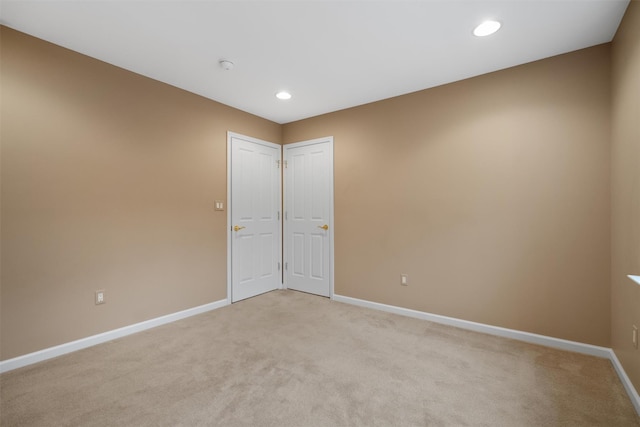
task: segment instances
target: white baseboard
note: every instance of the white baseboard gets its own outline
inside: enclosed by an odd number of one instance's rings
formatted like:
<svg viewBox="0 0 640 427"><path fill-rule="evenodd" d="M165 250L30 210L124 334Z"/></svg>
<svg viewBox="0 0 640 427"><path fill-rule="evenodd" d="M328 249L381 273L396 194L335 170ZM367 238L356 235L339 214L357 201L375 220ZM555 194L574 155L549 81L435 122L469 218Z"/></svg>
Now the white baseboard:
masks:
<svg viewBox="0 0 640 427"><path fill-rule="evenodd" d="M610 358L611 362L626 390L638 414L640 415L640 397L617 357L614 351L610 349Z"/></svg>
<svg viewBox="0 0 640 427"><path fill-rule="evenodd" d="M172 322L220 308L228 305L228 300L222 300L152 319L120 328L52 347L4 361L0 361L0 373L9 371L32 364L106 342Z"/></svg>
<svg viewBox="0 0 640 427"><path fill-rule="evenodd" d="M478 323L440 315L424 312L348 297L338 295L334 295L334 300L336 301L369 308L434 322L459 328L536 344L589 355L605 358L609 358L610 352L609 348L560 339L526 332Z"/></svg>
<svg viewBox="0 0 640 427"><path fill-rule="evenodd" d="M464 329L512 339L573 352L599 357L610 360L629 396L638 414L640 415L640 398L637 392L616 356L614 351L610 348L597 346L541 335L458 319L425 312L358 299L334 294L333 300L344 303L420 319Z"/></svg>
<svg viewBox="0 0 640 427"><path fill-rule="evenodd" d="M612 349L525 332L478 323L455 318L368 301L334 294L332 299L335 301L396 314L425 320L469 330L555 348L594 356L609 359L627 392L638 414L640 414L640 397ZM227 306L229 302L225 299L167 315L60 345L0 362L0 373L7 372L22 367L106 342L172 322Z"/></svg>

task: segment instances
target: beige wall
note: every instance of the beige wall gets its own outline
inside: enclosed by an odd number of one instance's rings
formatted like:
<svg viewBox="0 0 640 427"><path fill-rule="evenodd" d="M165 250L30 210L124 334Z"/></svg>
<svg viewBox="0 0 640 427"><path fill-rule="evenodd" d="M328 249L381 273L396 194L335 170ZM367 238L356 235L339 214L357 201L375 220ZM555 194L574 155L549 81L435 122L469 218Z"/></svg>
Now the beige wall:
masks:
<svg viewBox="0 0 640 427"><path fill-rule="evenodd" d="M2 237L0 343L2 360L226 297L226 212L213 212L213 199L226 199L226 130L230 130L275 142L292 142L330 135L335 136L336 293L454 317L598 345L611 346L610 253L610 45L604 45L392 99L281 126L2 27L1 104ZM93 292L104 287L108 302L102 306L93 306ZM409 287L399 286L399 274L409 273Z"/></svg>
<svg viewBox="0 0 640 427"><path fill-rule="evenodd" d="M284 125L283 137L285 144L333 134L335 141L335 290L337 294L602 346L610 346L610 48L607 44L428 90ZM399 286L401 272L409 274L409 287Z"/></svg>
<svg viewBox="0 0 640 427"><path fill-rule="evenodd" d="M1 31L1 125L2 175L1 356L3 360L112 329L226 298L226 212L213 211L214 199L226 200L226 134L229 130L280 143L282 126L89 58L3 27ZM94 306L94 290L106 289L107 304Z"/></svg>
<svg viewBox="0 0 640 427"><path fill-rule="evenodd" d="M640 388L640 351L632 346L632 325L640 326L640 287L625 276L629 274L640 275L640 2L632 0L612 45L612 211L612 347L638 391Z"/></svg>

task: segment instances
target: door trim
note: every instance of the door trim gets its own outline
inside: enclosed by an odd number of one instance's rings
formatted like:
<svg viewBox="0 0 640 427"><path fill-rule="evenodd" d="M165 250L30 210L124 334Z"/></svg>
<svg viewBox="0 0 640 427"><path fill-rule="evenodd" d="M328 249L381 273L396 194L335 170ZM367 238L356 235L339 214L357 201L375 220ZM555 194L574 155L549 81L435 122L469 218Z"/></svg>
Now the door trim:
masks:
<svg viewBox="0 0 640 427"><path fill-rule="evenodd" d="M226 299L228 304L232 304L232 236L231 230L232 224L232 201L231 192L232 184L231 180L232 174L232 151L231 142L234 137L239 139L266 146L280 149L280 164L282 164L282 146L277 144L229 131L227 131L227 199L226 197L227 209L226 234L227 238L227 295ZM282 261L283 239L283 218L280 214L278 224L279 247L280 259L280 266L283 265ZM282 210L282 203L283 199L282 188L282 171L280 168L279 181L279 192L278 196L279 214ZM279 288L283 289L282 276L282 268L281 266L280 272Z"/></svg>
<svg viewBox="0 0 640 427"><path fill-rule="evenodd" d="M334 141L333 136L327 136L310 140L287 144L283 145L282 158L286 159L287 157L285 153L290 149L302 147L322 143L328 143L331 161L331 167L329 172L330 182L329 188L330 192L329 221L330 221L329 236L330 241L329 244L330 259L329 276L330 283L329 290L329 298L334 300L334 231L335 227L334 216L334 172L335 168L334 159ZM282 178L283 187L282 196L283 213L286 205L286 179ZM281 226L283 229L281 242L283 243L287 240L284 238L286 231L286 221L282 221ZM283 288L287 290L286 277L284 267L282 271L283 283ZM283 246L283 255L286 250Z"/></svg>

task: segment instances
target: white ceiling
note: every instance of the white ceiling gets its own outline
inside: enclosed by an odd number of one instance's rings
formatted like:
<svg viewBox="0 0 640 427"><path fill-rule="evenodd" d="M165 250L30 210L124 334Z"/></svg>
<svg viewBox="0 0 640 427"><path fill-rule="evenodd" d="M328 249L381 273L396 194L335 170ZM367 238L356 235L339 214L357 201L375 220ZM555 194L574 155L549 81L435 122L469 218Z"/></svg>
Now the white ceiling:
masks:
<svg viewBox="0 0 640 427"><path fill-rule="evenodd" d="M148 0L126 1L47 1L1 0L0 5L0 23L28 34L279 123L285 123L432 87L528 62L611 41L630 0L551 0L309 1L156 1ZM498 19L504 25L499 32L486 38L473 37L472 29L487 18ZM273 95L283 88L294 94L290 101L280 101ZM233 61L236 68L226 72L218 64L224 58Z"/></svg>

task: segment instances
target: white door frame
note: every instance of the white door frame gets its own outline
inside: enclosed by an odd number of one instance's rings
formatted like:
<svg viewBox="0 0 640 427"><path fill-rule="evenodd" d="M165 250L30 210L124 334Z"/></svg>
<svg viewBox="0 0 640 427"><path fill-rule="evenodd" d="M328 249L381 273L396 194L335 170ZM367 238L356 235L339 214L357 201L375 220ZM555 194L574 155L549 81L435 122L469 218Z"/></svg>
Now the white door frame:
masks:
<svg viewBox="0 0 640 427"><path fill-rule="evenodd" d="M228 130L227 135L227 222L226 230L227 236L227 303L232 304L232 234L231 230L232 224L232 204L231 185L232 169L232 148L231 146L232 138L237 138L254 143L264 145L271 147L276 147L280 149L280 164L282 164L282 146L277 144L229 131ZM282 172L279 175L279 194L278 227L280 260L278 265L282 266L282 251L283 247L282 242L283 231L281 209L282 211ZM282 267L278 272L280 275L279 285L281 290L283 288L282 277Z"/></svg>
<svg viewBox="0 0 640 427"><path fill-rule="evenodd" d="M330 267L329 278L330 282L329 291L329 298L334 299L334 223L334 145L333 136L329 136L311 140L298 142L284 145L282 155L283 159L287 158L285 154L287 150L320 143L328 143L331 156L331 170L329 171L330 181L329 189L330 193L329 219L330 223L328 232L329 236ZM281 227L283 227L283 236L280 243L285 242L284 235L286 232L286 221L281 221ZM283 282L283 288L287 289L286 280L286 273L283 268L282 272ZM286 197L286 179L283 179L283 186L282 197ZM286 206L286 200L283 198L283 211ZM286 250L283 246L283 254Z"/></svg>

